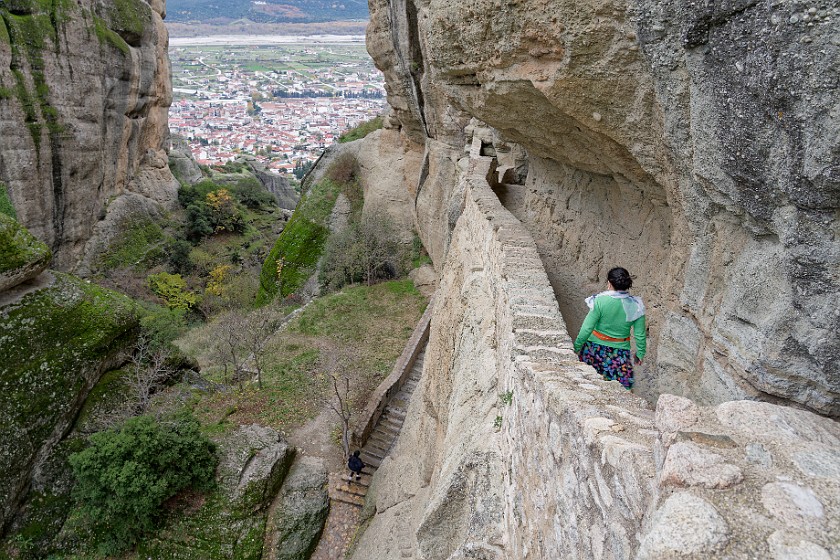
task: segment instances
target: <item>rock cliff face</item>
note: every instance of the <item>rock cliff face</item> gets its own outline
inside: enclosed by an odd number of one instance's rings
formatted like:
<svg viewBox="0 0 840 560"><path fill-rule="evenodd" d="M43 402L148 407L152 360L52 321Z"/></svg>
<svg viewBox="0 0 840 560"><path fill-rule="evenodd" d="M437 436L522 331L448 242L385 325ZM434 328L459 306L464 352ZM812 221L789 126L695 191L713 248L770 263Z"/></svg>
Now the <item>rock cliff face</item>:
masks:
<svg viewBox="0 0 840 560"><path fill-rule="evenodd" d="M649 304L651 351L637 387L652 399L662 392L679 393L711 405L739 397L794 402L826 415L840 416L840 345L837 338L840 247L837 214L840 205L840 145L834 132L838 127L837 73L825 71L840 65L836 20L840 15L833 3L737 2L701 7L686 1L664 4L639 0L599 2L497 2L478 0L465 5L436 0L378 0L372 3L367 47L385 74L392 112L387 124L400 132L401 162L422 161L417 173L408 173L401 189L414 195L413 211L422 239L440 268L464 200L459 184L467 136L478 137L480 153L496 158L495 189L501 200L532 234L572 335L584 317L583 297L604 288L607 269L623 264L636 276L637 291Z"/></svg>
<svg viewBox="0 0 840 560"><path fill-rule="evenodd" d="M440 275L422 379L410 403L401 437L374 477L370 502L376 512L353 554L356 558L509 559L831 558L840 555L837 516L840 499L840 428L831 418L840 416L837 328L840 193L837 76L823 70L840 64L837 8L826 2L655 3L644 0L467 2L374 0L367 46L385 75L392 112L368 149L393 154L389 174L411 198L406 204ZM629 267L649 308L650 354L633 395L578 362L570 343L584 317L583 297L604 288L606 271L615 264Z"/></svg>
<svg viewBox="0 0 840 560"><path fill-rule="evenodd" d="M116 0L104 3L92 0L43 2L34 0L11 0L0 5L0 183L6 183L20 222L55 252L54 266L68 271L79 263L92 236L111 234L115 228L106 224L120 220L124 201L134 199L131 207L149 210L174 201L177 184L169 171L163 147L168 133L167 116L171 98L167 33L161 18L165 15L164 0Z"/></svg>
<svg viewBox="0 0 840 560"><path fill-rule="evenodd" d="M487 180L495 164L490 157L480 157L481 141L477 141L457 190L464 192L464 204L452 235L433 309L423 375L413 394L398 443L376 472L368 498L376 513L360 538L352 559L421 558L425 560L633 559L646 560L728 558L827 559L840 555L840 468L840 424L817 414L784 406L741 400L706 408L682 397L663 394L655 408L578 361L535 241L519 221L502 206Z"/></svg>
<svg viewBox="0 0 840 560"><path fill-rule="evenodd" d="M0 537L29 491L40 491L38 479L48 478L44 473L56 447L70 431L90 391L106 371L123 363L134 342L139 321L137 307L129 298L63 273L44 271L50 260L50 250L11 218L0 214L0 349L3 357L0 364L0 430L4 435L0 447L0 469L4 474L0 483Z"/></svg>

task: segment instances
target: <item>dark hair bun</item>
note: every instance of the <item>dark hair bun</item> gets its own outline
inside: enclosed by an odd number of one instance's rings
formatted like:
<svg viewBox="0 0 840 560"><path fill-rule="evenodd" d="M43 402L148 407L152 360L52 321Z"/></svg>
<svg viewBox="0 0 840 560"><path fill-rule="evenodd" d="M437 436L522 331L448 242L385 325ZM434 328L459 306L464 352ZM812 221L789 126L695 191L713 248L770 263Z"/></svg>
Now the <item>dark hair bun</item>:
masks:
<svg viewBox="0 0 840 560"><path fill-rule="evenodd" d="M622 291L630 289L632 286L632 280L628 271L621 267L614 267L608 273L608 280L616 290Z"/></svg>

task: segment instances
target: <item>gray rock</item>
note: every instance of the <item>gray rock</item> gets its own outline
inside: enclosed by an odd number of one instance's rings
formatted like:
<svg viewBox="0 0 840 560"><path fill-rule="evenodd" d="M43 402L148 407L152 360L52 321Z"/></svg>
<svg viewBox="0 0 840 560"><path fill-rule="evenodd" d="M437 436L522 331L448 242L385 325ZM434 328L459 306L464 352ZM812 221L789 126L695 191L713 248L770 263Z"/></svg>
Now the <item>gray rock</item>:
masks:
<svg viewBox="0 0 840 560"><path fill-rule="evenodd" d="M52 254L48 247L33 236L14 219L0 212L0 277L0 292L5 291L37 276L47 268L50 262Z"/></svg>
<svg viewBox="0 0 840 560"><path fill-rule="evenodd" d="M679 442L672 445L668 450L660 476L660 483L664 486L675 486L679 487L698 486L709 488L727 488L739 483L744 479L741 469L734 465L726 463L724 458L717 454L711 453L692 443L684 442Z"/></svg>
<svg viewBox="0 0 840 560"><path fill-rule="evenodd" d="M221 456L217 472L217 478L223 491L236 506L244 509L257 510L266 507L275 496L289 469L295 455L295 449L289 446L276 431L270 428L257 425L249 425L240 427L224 437L219 443Z"/></svg>
<svg viewBox="0 0 840 560"><path fill-rule="evenodd" d="M103 208L115 198L131 191L155 200L171 198L177 186L166 164L165 144L168 133L168 109L171 102L170 67L167 54L168 34L162 19L163 1L125 3L133 17L127 19L117 4L82 0L77 2L16 4L2 3L0 13L13 28L0 34L0 85L12 95L0 95L0 117L3 132L0 136L0 182L6 184L20 222L54 251L54 266L62 270L72 270L81 258Z"/></svg>
<svg viewBox="0 0 840 560"><path fill-rule="evenodd" d="M787 482L767 483L762 489L761 501L767 511L785 527L809 530L822 524L825 513L824 507L812 489Z"/></svg>
<svg viewBox="0 0 840 560"><path fill-rule="evenodd" d="M796 537L782 531L775 531L768 540L773 560L832 560L829 552L822 547L810 541Z"/></svg>
<svg viewBox="0 0 840 560"><path fill-rule="evenodd" d="M748 462L768 468L772 467L773 463L772 456L762 444L756 443L751 443L746 446L746 452L745 457Z"/></svg>
<svg viewBox="0 0 840 560"><path fill-rule="evenodd" d="M256 160L249 158L245 160L258 180L275 198L279 207L286 210L294 210L297 204L300 199L300 195L293 189L286 176L267 171L263 165Z"/></svg>
<svg viewBox="0 0 840 560"><path fill-rule="evenodd" d="M670 496L654 515L650 531L643 537L637 558L639 560L662 560L682 557L693 554L711 554L725 546L729 538L729 529L725 521L711 504L701 498L688 493L681 492Z"/></svg>
<svg viewBox="0 0 840 560"><path fill-rule="evenodd" d="M269 528L272 532L273 557L277 560L307 560L317 544L329 511L329 499L327 491L327 473L323 461L318 458L301 456L293 466L280 491L280 501L277 508L277 515L273 528Z"/></svg>
<svg viewBox="0 0 840 560"><path fill-rule="evenodd" d="M174 135L171 138L171 146L169 150L169 166L175 178L181 182L189 184L194 184L202 180L203 173L193 156L186 139L180 136Z"/></svg>
<svg viewBox="0 0 840 560"><path fill-rule="evenodd" d="M664 432L675 432L687 429L699 420L699 410L696 404L690 400L682 397L668 394L662 394L657 401L656 410L656 424L659 429Z"/></svg>

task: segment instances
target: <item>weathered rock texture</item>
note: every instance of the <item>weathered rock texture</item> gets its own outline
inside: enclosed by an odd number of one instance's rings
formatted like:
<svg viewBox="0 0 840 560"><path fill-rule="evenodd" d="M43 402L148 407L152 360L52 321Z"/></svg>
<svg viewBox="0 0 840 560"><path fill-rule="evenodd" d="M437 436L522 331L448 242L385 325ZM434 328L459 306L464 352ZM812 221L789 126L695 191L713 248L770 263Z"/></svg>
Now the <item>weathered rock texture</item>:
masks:
<svg viewBox="0 0 840 560"><path fill-rule="evenodd" d="M840 415L840 353L838 297L840 174L837 101L839 56L836 5L830 2L746 2L698 4L683 0L663 4L649 0L493 2L373 0L367 47L386 77L392 113L387 120L390 151L400 156L378 164L399 178L423 240L438 268L442 265L463 200L458 178L463 171L463 146L476 137L480 153L498 160L497 194L532 234L570 331L574 334L586 312L581 298L604 288L606 271L613 265L625 265L637 278L637 292L649 302L650 355L636 387L652 399L662 392L679 393L711 405L740 397L792 401L833 417ZM383 133L376 141L382 154Z"/></svg>
<svg viewBox="0 0 840 560"><path fill-rule="evenodd" d="M4 527L13 517L30 488L38 486L38 477L43 478L54 449L70 431L90 391L106 371L121 364L132 347L139 321L136 306L129 298L66 274L46 272L0 293L0 434L0 472L0 537ZM39 242L36 250L48 263L49 251Z"/></svg>
<svg viewBox="0 0 840 560"><path fill-rule="evenodd" d="M48 267L51 257L51 253L45 245L36 239L14 219L0 213L0 293L37 276Z"/></svg>
<svg viewBox="0 0 840 560"><path fill-rule="evenodd" d="M165 13L163 0L117 0L102 3L93 0L44 2L33 0L14 0L0 5L0 182L6 183L20 222L54 251L56 268L68 270L77 266L92 236L113 234L113 227L97 227L97 220L109 221L111 214L119 214L124 196L131 193L148 210L174 202L177 185L168 168L164 146L168 131L168 108L171 102L170 66L167 53L168 37L162 18Z"/></svg>
<svg viewBox="0 0 840 560"><path fill-rule="evenodd" d="M264 557L274 560L304 560L309 558L317 545L329 511L329 499L327 489L327 473L323 460L319 458L302 456L292 467L280 490L275 506L275 515L267 530L271 532L267 540L272 550L264 551Z"/></svg>
<svg viewBox="0 0 840 560"><path fill-rule="evenodd" d="M423 377L410 403L400 440L375 475L372 487L376 511L352 558L370 560L401 558L446 559L596 559L757 558L836 557L840 549L840 424L814 413L767 403L737 400L706 408L680 396L661 395L654 412L644 400L578 362L536 244L521 223L503 207L487 182L495 163L476 146L458 190L464 194L463 210L452 233L435 301Z"/></svg>

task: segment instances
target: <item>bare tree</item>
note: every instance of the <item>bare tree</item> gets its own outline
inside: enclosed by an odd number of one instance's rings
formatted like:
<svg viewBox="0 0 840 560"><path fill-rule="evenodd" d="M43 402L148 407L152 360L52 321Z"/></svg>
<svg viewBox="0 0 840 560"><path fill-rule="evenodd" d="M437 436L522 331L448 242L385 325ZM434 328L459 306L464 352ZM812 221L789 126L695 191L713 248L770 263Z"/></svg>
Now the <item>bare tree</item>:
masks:
<svg viewBox="0 0 840 560"><path fill-rule="evenodd" d="M350 435L351 431L350 427L351 413L349 402L350 382L349 378L345 376L342 378L343 386L341 386L338 376L333 374L331 377L335 396L335 400L330 400L328 404L335 414L339 417L342 427L342 436L341 440L345 461L350 458Z"/></svg>
<svg viewBox="0 0 840 560"><path fill-rule="evenodd" d="M153 394L158 391L174 372L174 368L169 365L170 353L167 347L160 345L156 345L148 335L142 333L138 340L135 351L131 358L128 373L123 379L130 392L128 397L132 403L135 414L144 414L148 409Z"/></svg>
<svg viewBox="0 0 840 560"><path fill-rule="evenodd" d="M275 327L274 321L271 312L266 308L261 308L247 316L244 322L245 324L241 332L241 340L243 345L250 354L249 359L253 362L256 373L256 377L259 389L263 387L262 376L264 361L264 354L265 348Z"/></svg>
<svg viewBox="0 0 840 560"><path fill-rule="evenodd" d="M219 336L214 353L225 368L225 378L231 383L237 383L241 386L245 376L245 358L247 358L247 351L244 346L241 333L247 328L247 323L243 316L238 311L230 311L218 317L218 330ZM232 370L232 375L228 379L228 365Z"/></svg>
<svg viewBox="0 0 840 560"><path fill-rule="evenodd" d="M339 346L333 343L324 342L320 346L320 360L324 371L332 383L333 395L327 402L328 406L336 415L341 422L342 434L341 442L345 460L349 458L350 452L350 444L352 411L350 389L350 372L357 358L355 350L348 346Z"/></svg>

